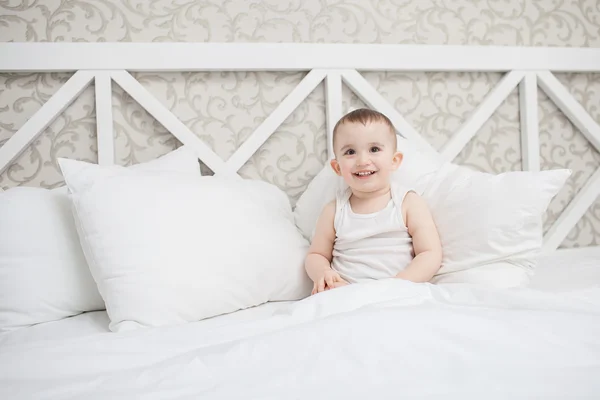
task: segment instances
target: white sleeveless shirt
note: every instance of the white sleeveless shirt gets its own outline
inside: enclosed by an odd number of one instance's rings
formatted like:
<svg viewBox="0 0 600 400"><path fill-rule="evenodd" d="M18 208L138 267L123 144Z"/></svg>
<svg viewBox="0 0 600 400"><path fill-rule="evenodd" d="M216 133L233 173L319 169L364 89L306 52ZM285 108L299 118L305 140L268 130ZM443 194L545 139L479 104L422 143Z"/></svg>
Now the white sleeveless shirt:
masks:
<svg viewBox="0 0 600 400"><path fill-rule="evenodd" d="M391 190L391 199L385 208L377 212L368 214L357 214L352 211L350 202L351 192L350 187L336 194L336 209L334 223L336 234L333 250L332 268L339 273L342 278L350 283L355 283L379 279L392 278L409 264L414 257L412 241L402 215L402 203L407 193L412 190L392 185Z"/></svg>

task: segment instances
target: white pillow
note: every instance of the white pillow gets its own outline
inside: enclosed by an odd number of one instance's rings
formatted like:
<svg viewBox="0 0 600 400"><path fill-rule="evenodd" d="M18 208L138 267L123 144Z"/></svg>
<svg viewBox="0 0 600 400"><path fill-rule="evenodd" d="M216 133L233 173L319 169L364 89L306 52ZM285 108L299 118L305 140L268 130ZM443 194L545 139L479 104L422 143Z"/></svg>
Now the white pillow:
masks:
<svg viewBox="0 0 600 400"><path fill-rule="evenodd" d="M343 179L335 174L328 161L320 172L315 176L297 202L294 211L295 222L305 238L311 240L313 231L319 216L325 205L334 199L336 191L348 187ZM432 154L421 149L414 143L401 137L397 137L397 149L403 153L403 160L401 166L393 175L393 180L409 186L419 193L423 193L443 166L442 158L436 154Z"/></svg>
<svg viewBox="0 0 600 400"><path fill-rule="evenodd" d="M52 190L28 187L15 187L0 194L0 331L7 331L40 323L57 320L84 312L105 309L104 303L93 280L82 252L73 219L66 186ZM155 160L130 167L135 170L162 170L188 172L200 178L199 165L196 156L186 148L181 148Z"/></svg>
<svg viewBox="0 0 600 400"><path fill-rule="evenodd" d="M336 191L341 189L344 184L343 179L335 174L328 162L315 177L314 177L297 201L293 212L295 223L301 233L307 240L311 240L314 233L314 229L317 221L325 205L334 199Z"/></svg>
<svg viewBox="0 0 600 400"><path fill-rule="evenodd" d="M399 138L398 149L404 153L404 160L392 178L402 184L412 186L428 203L439 231L443 249L443 260L441 268L432 283L471 283L507 287L522 286L528 282L530 273L537 263L537 255L541 249L543 232L542 217L550 201L562 187L570 174L570 170L559 170L539 172L514 172L497 175L479 172L452 163L444 162L441 157L425 152L406 139ZM296 224L306 238L310 239L321 211L326 203L334 199L336 190L346 186L342 179L333 173L328 163L309 185L298 201L294 214ZM516 232L514 227L522 227Z"/></svg>
<svg viewBox="0 0 600 400"><path fill-rule="evenodd" d="M0 331L7 331L39 323L57 320L84 312L104 309L104 303L98 292L80 248L77 234L73 224L69 201L67 195L59 191L28 187L17 187L0 194Z"/></svg>
<svg viewBox="0 0 600 400"><path fill-rule="evenodd" d="M303 264L308 244L295 227L288 199L279 189L267 183L236 178L206 177L199 178L173 173L139 171L100 167L70 160L58 160L71 192L75 218L86 257L101 294L105 301L113 332L186 323L258 305L270 301L296 300L308 296L311 290L310 280L304 271Z"/></svg>
<svg viewBox="0 0 600 400"><path fill-rule="evenodd" d="M525 286L536 265L543 242L543 225L542 218L551 200L563 186L571 172L566 169L536 172L520 171L502 173L497 175L475 171L454 165L435 179L435 185L427 189L423 195L431 210L442 242L443 252L442 266L432 283L472 283L503 287Z"/></svg>

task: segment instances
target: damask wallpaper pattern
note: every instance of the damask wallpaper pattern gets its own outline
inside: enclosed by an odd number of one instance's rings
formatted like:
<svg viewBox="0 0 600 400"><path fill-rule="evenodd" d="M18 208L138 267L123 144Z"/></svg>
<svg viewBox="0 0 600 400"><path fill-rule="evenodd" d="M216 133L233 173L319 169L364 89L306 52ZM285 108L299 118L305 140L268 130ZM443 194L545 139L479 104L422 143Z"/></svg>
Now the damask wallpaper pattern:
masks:
<svg viewBox="0 0 600 400"><path fill-rule="evenodd" d="M0 0L0 41L149 41L398 43L600 47L600 2L593 0L552 0L536 1L514 0L420 0L306 0L275 1L110 0ZM222 157L227 159L303 77L304 73L230 72L224 73L138 73L133 75ZM500 74L476 73L430 73L364 72L365 78L408 119L436 148L440 148L501 78ZM244 176L271 181L287 192L293 204L326 160L325 137L324 89L321 84L241 170ZM20 185L54 187L62 184L55 157L71 157L96 162L94 95L90 86L0 178L2 189ZM544 220L547 229L600 164L600 156L580 133L542 92L538 91L542 168L572 167L574 174L562 192L554 199ZM458 162L492 173L521 169L519 130L518 95L517 88L458 157ZM181 144L114 83L113 104L118 164L126 165L146 161L172 150ZM71 75L63 73L45 74L0 74L0 144L6 141ZM595 120L600 121L600 74L561 74L557 75ZM600 202L596 202L563 243L564 247L600 245ZM361 102L344 87L344 108L361 106Z"/></svg>

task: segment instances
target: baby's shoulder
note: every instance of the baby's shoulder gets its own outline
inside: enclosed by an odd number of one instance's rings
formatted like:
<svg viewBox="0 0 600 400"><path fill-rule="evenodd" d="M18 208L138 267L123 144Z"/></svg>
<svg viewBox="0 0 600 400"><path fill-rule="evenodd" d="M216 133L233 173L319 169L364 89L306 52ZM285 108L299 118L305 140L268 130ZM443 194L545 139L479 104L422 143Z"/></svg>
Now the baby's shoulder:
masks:
<svg viewBox="0 0 600 400"><path fill-rule="evenodd" d="M396 202L396 203L400 203L404 204L404 203L412 201L415 196L420 197L416 189L410 186L402 185L396 183L391 185L391 191L392 195Z"/></svg>
<svg viewBox="0 0 600 400"><path fill-rule="evenodd" d="M329 220L333 220L334 217L336 212L336 207L337 203L336 198L332 200L328 201L323 207L321 211L321 219Z"/></svg>
<svg viewBox="0 0 600 400"><path fill-rule="evenodd" d="M422 205L423 199L420 195L415 189L410 187L396 186L393 190L393 194L396 199L396 204L401 204L401 211L403 220L406 221L407 217L411 210Z"/></svg>
<svg viewBox="0 0 600 400"><path fill-rule="evenodd" d="M408 224L409 220L416 221L426 219L431 216L431 211L427 202L417 191L411 191L406 194L402 203L402 216L404 221Z"/></svg>
<svg viewBox="0 0 600 400"><path fill-rule="evenodd" d="M410 207L419 204L423 201L424 201L422 197L414 190L412 190L412 189L405 192L402 203L403 207Z"/></svg>
<svg viewBox="0 0 600 400"><path fill-rule="evenodd" d="M330 212L335 211L335 209L337 204L337 200L335 199L328 201L323 208L323 212Z"/></svg>

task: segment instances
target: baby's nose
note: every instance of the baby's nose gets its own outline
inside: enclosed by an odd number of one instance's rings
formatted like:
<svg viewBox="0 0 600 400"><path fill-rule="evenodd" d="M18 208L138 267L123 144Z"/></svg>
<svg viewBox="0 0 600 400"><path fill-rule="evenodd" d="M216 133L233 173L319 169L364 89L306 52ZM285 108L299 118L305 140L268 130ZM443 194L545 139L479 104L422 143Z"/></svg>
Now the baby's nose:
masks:
<svg viewBox="0 0 600 400"><path fill-rule="evenodd" d="M367 155L360 155L357 160L357 164L358 166L362 166L370 164L370 157Z"/></svg>

